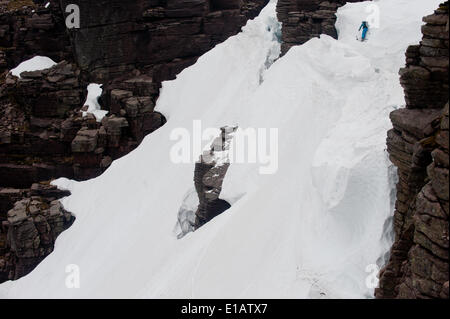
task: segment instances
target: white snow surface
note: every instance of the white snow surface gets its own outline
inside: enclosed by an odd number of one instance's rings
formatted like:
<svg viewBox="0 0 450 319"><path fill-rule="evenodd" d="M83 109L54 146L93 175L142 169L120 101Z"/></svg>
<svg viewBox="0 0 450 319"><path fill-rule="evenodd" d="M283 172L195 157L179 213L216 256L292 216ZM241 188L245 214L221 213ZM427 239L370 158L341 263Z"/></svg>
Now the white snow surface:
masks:
<svg viewBox="0 0 450 319"><path fill-rule="evenodd" d="M23 72L28 72L42 70L50 68L55 65L58 64L48 57L40 56L36 56L32 58L21 63L15 68L10 71L12 75L20 78L20 74Z"/></svg>
<svg viewBox="0 0 450 319"><path fill-rule="evenodd" d="M102 85L100 84L92 83L88 85L87 90L88 92L86 102L83 104L88 106L87 112L83 112L83 116L86 116L88 112L89 113L93 114L98 122L102 122L101 121L108 113L109 112L105 110L101 110L101 107L98 101L98 100L102 93Z"/></svg>
<svg viewBox="0 0 450 319"><path fill-rule="evenodd" d="M354 40L358 27L367 14L365 9L369 2L349 4L338 10L339 41L325 35L293 48L266 71L265 67L279 49L274 34L276 27L275 1L271 1L258 17L246 25L241 33L229 39L201 57L195 65L183 71L176 80L164 83L156 108L169 118L166 125L146 138L136 150L116 162L99 178L83 182L60 179L56 184L73 192L63 202L64 206L76 215L76 223L58 238L54 252L29 275L15 282L8 282L0 286L0 297L73 298L218 298L364 298L373 296L373 289L366 286L367 266L373 264L381 266L391 244L388 227L384 228L392 214L393 173L385 150L386 131L391 128L388 113L404 104L403 92L399 84L398 69L403 66L406 47L421 40L421 18L436 8L441 0L382 0L377 2L381 14L380 29L372 29L370 41L363 43ZM194 164L172 164L169 156L172 145L169 136L174 127L192 129L192 121L201 118L203 127L218 127L237 124L242 127L279 128L279 169L275 175L259 175L258 165L232 164L226 177L222 196L233 207L200 229L178 240L174 231L178 212L193 184ZM64 271L71 263L80 267L80 289L68 289L65 284L68 274Z"/></svg>

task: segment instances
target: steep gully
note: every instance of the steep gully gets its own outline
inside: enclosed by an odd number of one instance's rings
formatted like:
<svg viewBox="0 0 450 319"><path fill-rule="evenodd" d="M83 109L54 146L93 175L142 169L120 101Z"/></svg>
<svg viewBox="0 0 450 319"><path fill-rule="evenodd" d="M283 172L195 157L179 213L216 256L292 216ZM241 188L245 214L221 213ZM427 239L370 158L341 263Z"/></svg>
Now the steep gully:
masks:
<svg viewBox="0 0 450 319"><path fill-rule="evenodd" d="M434 14L422 18L426 24L422 27L423 38L419 45L410 46L406 53L406 66L400 70L400 80L405 92L406 107L392 112L390 117L394 128L388 132L387 145L391 160L398 169L397 200L394 215L395 241L391 250L390 260L380 274L380 286L375 293L377 298L449 298L449 130L448 78L449 62L449 22L448 1L440 5Z"/></svg>

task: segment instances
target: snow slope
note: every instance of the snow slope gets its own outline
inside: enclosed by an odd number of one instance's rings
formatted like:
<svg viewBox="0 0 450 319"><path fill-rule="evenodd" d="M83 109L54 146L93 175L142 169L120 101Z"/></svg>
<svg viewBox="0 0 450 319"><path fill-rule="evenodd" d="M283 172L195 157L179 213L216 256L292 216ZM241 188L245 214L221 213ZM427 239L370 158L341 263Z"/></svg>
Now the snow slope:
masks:
<svg viewBox="0 0 450 319"><path fill-rule="evenodd" d="M372 30L370 40L365 43L355 41L356 30L366 15L366 3L349 4L338 11L339 41L323 36L293 49L266 69L278 54L275 1L271 2L255 20L249 22L242 32L202 56L196 64L182 72L175 81L165 82L156 108L167 116L168 122L164 127L147 137L138 149L114 163L100 178L80 183L60 179L57 184L71 189L74 194L63 201L65 207L77 216L75 224L58 238L55 251L27 277L0 285L0 297L74 298L89 297L189 298L214 297L361 298L373 296L373 289L366 285L371 263L381 265L391 243L388 224L392 211L393 175L384 149L386 132L390 127L389 112L405 103L397 72L403 64L406 46L420 40L421 17L432 12L440 0L382 0L378 2L381 15L380 28ZM237 124L242 128L279 128L278 171L271 175L261 175L257 164L232 164L226 177L222 197L232 203L232 208L197 231L177 240L174 228L183 200L193 187L194 164L173 164L169 156L173 143L169 136L176 127L192 130L193 120L201 119L203 128ZM80 289L66 288L66 266L76 264L80 272Z"/></svg>

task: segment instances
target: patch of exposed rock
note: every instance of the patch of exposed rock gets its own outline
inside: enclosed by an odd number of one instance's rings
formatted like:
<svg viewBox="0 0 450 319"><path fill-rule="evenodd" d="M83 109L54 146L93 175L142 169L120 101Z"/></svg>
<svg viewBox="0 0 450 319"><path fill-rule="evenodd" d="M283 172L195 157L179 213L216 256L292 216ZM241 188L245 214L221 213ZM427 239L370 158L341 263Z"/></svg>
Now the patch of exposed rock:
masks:
<svg viewBox="0 0 450 319"><path fill-rule="evenodd" d="M315 37L319 37L322 33L337 38L338 34L335 28L336 16L337 9L349 2L360 2L363 0L330 0L326 1L318 0L279 0L277 3L277 11L278 19L282 24L282 54L284 54L293 46L302 44Z"/></svg>
<svg viewBox="0 0 450 319"><path fill-rule="evenodd" d="M230 144L237 128L227 126L220 129L220 134L211 144L210 149L204 152L195 166L194 177L194 182L195 188L191 189L186 193L178 213L178 218L175 230L176 234L179 239L201 227L230 208L232 206L226 201L219 198L222 190L223 181L230 166Z"/></svg>

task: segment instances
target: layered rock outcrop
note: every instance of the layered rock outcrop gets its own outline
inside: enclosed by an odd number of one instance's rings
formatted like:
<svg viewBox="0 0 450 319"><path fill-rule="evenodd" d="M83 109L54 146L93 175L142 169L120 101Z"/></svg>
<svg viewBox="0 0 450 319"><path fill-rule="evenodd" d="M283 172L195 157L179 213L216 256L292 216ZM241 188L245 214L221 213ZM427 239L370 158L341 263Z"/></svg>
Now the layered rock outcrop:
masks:
<svg viewBox="0 0 450 319"><path fill-rule="evenodd" d="M448 123L448 63L449 59L448 14L448 1L433 14L424 18L423 37L421 44L409 47L406 53L406 67L400 70L401 83L405 91L406 108L395 111L390 115L394 128L388 132L387 144L391 160L398 168L399 181L397 187L397 199L394 220L395 242L392 248L389 262L380 273L380 286L376 291L376 298L448 298L449 291L448 258L449 240L448 215L449 211L448 200L449 186L448 173L449 168ZM359 0L342 1L338 0L323 1L317 0L279 0L277 6L278 19L282 24L282 54L286 53L292 46L303 44L312 38L324 34L337 37L335 26L337 9L347 2L359 2Z"/></svg>
<svg viewBox="0 0 450 319"><path fill-rule="evenodd" d="M195 62L198 57L232 35L236 34L249 18L255 17L268 0L194 0L186 1L164 0L147 1L141 0L128 1L116 0L102 0L93 2L89 0L61 0L61 7L71 4L79 5L81 27L70 32L75 51L76 60L81 69L87 73L90 80L104 83L136 68L151 77L156 82L174 78L177 73Z"/></svg>
<svg viewBox="0 0 450 319"><path fill-rule="evenodd" d="M387 145L391 160L398 168L397 200L394 221L395 241L392 248L389 262L380 273L380 285L375 293L377 298L449 298L449 114L448 93L449 41L448 2L444 2L432 15L423 18L425 24L422 28L423 38L419 45L410 46L406 53L406 67L400 70L401 83L405 92L406 108L394 111L391 115L393 129L388 132Z"/></svg>
<svg viewBox="0 0 450 319"><path fill-rule="evenodd" d="M220 198L223 182L230 166L230 144L238 127L229 127L227 126L220 129L220 133L214 140L210 146L209 150L204 151L196 163L194 173L194 182L195 188L189 190L185 195L178 213L177 223L175 229L178 239L182 238L189 233L195 231L231 207L230 203Z"/></svg>
<svg viewBox="0 0 450 319"><path fill-rule="evenodd" d="M60 177L84 180L100 175L113 161L136 148L145 136L165 124L164 115L154 111L162 81L173 79L180 71L194 63L204 53L230 36L237 33L247 20L256 16L269 0L197 0L183 1L161 0L149 1L139 0L127 1L49 0L9 0L0 2L0 70L3 74L0 79L0 220L6 225L0 232L0 281L18 278L28 272L49 253L57 235L72 223L63 210L61 214L67 220L53 233L52 243L36 236L27 207L31 205L42 208L40 213L50 226L48 210L55 205L53 197L43 196L36 198L31 193L31 185ZM47 70L22 73L18 79L7 72L23 61L36 55L47 56L60 63ZM99 123L94 115L86 112L87 85L92 82L103 84L103 93L100 99L101 108L109 113ZM80 28L68 30L65 24L66 14L65 9L67 4L77 4L80 9ZM9 220L9 212L25 208L21 222ZM46 202L50 207L36 204L35 200ZM17 237L11 229L17 229Z"/></svg>
<svg viewBox="0 0 450 319"><path fill-rule="evenodd" d="M325 34L337 38L338 34L335 28L336 14L337 9L348 2L360 2L363 0L330 0L326 1L318 0L279 0L277 4L277 11L278 19L282 24L282 54L286 53L292 46L300 45L315 37Z"/></svg>
<svg viewBox="0 0 450 319"><path fill-rule="evenodd" d="M51 5L47 7L41 3L45 1L19 0L10 0L8 1L1 1L0 6L0 74L6 70L14 67L23 61L38 55L47 56L56 61L68 60L72 60L72 52L70 40L67 34L64 22L64 18L59 5ZM52 4L56 4L53 0Z"/></svg>

